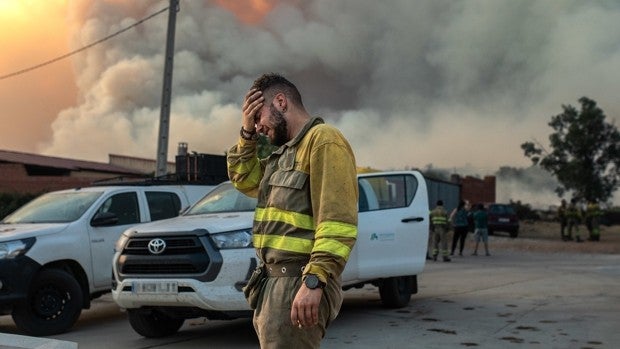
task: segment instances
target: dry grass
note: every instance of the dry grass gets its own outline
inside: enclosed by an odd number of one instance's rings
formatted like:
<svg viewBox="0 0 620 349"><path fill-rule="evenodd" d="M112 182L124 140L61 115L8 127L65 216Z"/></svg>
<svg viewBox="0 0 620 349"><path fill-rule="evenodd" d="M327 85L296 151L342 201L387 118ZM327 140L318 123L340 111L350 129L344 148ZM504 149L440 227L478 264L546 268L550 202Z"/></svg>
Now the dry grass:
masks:
<svg viewBox="0 0 620 349"><path fill-rule="evenodd" d="M620 226L601 226L601 240L596 242L586 241L582 243L572 242L565 242L560 240L560 228L559 223L522 221L520 228L519 236L514 239L509 238L501 233L497 236L492 236L490 242L490 249L509 249L523 251L559 253L582 253L605 254L620 254ZM587 229L583 225L579 227L580 235L582 239L587 239L588 235Z"/></svg>

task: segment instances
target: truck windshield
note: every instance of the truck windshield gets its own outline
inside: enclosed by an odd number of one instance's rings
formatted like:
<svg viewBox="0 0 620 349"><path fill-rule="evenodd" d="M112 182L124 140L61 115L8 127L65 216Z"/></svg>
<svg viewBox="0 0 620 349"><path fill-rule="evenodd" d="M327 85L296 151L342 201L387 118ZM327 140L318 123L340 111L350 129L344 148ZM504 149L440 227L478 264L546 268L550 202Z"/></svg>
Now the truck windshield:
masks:
<svg viewBox="0 0 620 349"><path fill-rule="evenodd" d="M193 215L213 213L252 211L255 209L257 201L255 198L248 197L234 188L231 183L224 183L214 189L202 199L189 209L185 215Z"/></svg>
<svg viewBox="0 0 620 349"><path fill-rule="evenodd" d="M26 204L5 218L2 223L9 224L32 223L66 223L74 221L81 217L85 212L103 192L75 192L49 193L41 196Z"/></svg>

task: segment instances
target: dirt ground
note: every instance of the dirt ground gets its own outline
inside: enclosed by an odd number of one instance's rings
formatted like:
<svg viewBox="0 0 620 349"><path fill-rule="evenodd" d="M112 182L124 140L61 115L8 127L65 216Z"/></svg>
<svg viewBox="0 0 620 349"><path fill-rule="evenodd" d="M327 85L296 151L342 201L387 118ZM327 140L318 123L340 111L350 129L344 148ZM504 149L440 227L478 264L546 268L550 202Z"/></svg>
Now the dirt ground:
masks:
<svg viewBox="0 0 620 349"><path fill-rule="evenodd" d="M593 242L587 240L588 234L587 229L583 225L579 227L580 237L587 241L580 243L573 241L566 242L560 240L560 228L559 223L553 222L544 222L522 221L520 225L520 229L518 237L513 239L500 232L490 237L490 249L506 249L536 252L565 253L569 252L574 253L615 254L620 254L620 225L608 226L601 226L601 232L600 241Z"/></svg>

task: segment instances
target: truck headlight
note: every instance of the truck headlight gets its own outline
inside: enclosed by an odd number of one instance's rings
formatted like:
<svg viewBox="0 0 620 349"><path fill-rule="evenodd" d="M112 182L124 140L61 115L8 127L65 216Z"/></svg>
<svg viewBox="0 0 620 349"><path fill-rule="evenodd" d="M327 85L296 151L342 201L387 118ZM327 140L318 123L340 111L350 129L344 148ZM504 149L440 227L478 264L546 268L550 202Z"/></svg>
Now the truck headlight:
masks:
<svg viewBox="0 0 620 349"><path fill-rule="evenodd" d="M129 238L127 234L123 233L124 234L121 234L119 238L115 244L115 249L114 247L115 252L122 252Z"/></svg>
<svg viewBox="0 0 620 349"><path fill-rule="evenodd" d="M3 242L0 243L0 259L12 259L20 255L24 254L31 248L35 241L35 237L25 239Z"/></svg>
<svg viewBox="0 0 620 349"><path fill-rule="evenodd" d="M252 247L252 233L250 229L245 230L236 231L214 234L210 235L210 238L219 249L228 249L247 248Z"/></svg>

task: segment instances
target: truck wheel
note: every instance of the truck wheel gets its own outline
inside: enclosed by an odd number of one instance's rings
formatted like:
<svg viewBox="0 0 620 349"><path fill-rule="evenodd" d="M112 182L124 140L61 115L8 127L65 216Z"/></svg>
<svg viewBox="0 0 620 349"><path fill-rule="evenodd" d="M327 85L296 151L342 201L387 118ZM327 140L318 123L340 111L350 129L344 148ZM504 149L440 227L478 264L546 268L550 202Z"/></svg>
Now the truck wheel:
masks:
<svg viewBox="0 0 620 349"><path fill-rule="evenodd" d="M385 307L392 308L401 308L408 305L413 291L413 278L410 276L403 276L399 277L395 277L384 279L382 283L379 287L380 295L382 303Z"/></svg>
<svg viewBox="0 0 620 349"><path fill-rule="evenodd" d="M127 311L130 324L137 333L148 338L157 338L171 335L177 332L184 322L184 319L173 318L162 313L156 310L128 309Z"/></svg>
<svg viewBox="0 0 620 349"><path fill-rule="evenodd" d="M76 279L70 273L57 269L42 270L32 283L27 299L14 307L12 314L13 319L17 327L27 334L34 336L47 336L66 332L73 326L81 314L83 299L83 293Z"/></svg>
<svg viewBox="0 0 620 349"><path fill-rule="evenodd" d="M516 238L518 235L518 229L516 229L514 230L509 233L511 238Z"/></svg>

